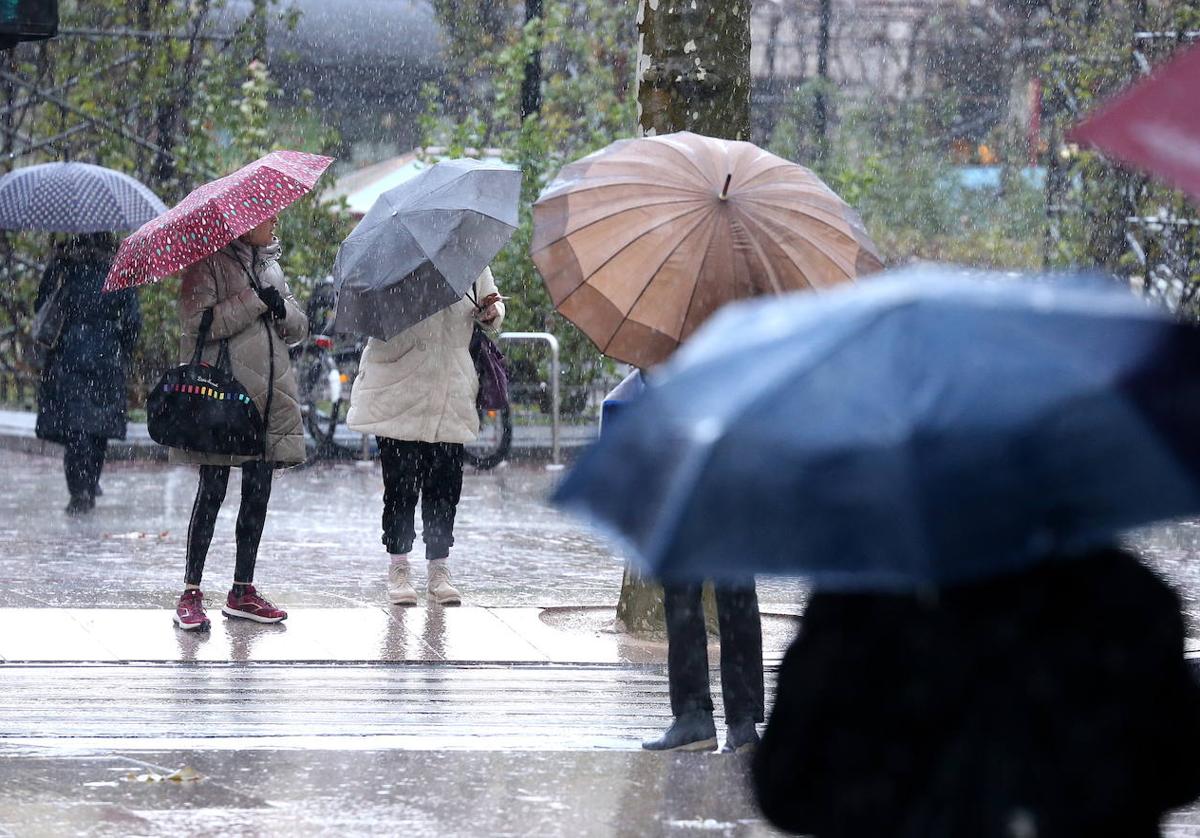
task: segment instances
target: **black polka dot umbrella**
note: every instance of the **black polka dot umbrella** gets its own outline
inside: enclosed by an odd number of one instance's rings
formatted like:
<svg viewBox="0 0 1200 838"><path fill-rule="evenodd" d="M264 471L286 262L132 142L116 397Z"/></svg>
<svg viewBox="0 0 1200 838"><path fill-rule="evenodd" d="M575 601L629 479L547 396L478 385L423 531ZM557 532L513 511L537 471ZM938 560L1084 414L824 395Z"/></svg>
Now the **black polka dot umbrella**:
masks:
<svg viewBox="0 0 1200 838"><path fill-rule="evenodd" d="M166 206L148 187L126 174L96 165L74 162L58 162L19 168L0 178L0 228L67 233L85 233L134 230L167 210Z"/></svg>
<svg viewBox="0 0 1200 838"><path fill-rule="evenodd" d="M334 160L330 157L294 151L275 151L227 176L197 188L173 208L144 225L123 241L106 280L104 291L112 291L149 283L174 273L216 252L234 239L250 231L312 190L319 177Z"/></svg>

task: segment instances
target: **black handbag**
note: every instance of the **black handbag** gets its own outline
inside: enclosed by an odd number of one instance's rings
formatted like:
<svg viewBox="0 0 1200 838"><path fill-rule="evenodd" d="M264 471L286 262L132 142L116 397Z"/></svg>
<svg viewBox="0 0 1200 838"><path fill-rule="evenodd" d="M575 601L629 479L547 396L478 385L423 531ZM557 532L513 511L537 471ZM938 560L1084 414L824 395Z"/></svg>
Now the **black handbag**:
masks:
<svg viewBox="0 0 1200 838"><path fill-rule="evenodd" d="M264 422L255 404L243 386L233 377L227 340L222 340L216 366L201 362L203 348L207 342L213 317L209 308L202 317L194 355L191 362L167 371L149 394L147 399L148 431L153 440L165 446L203 453L250 456L263 454L265 445Z"/></svg>
<svg viewBox="0 0 1200 838"><path fill-rule="evenodd" d="M479 322L475 322L469 348L473 363L479 378L479 386L477 394L477 408L482 411L509 409L509 371L504 355ZM472 291L468 296L478 311L479 307L473 286Z"/></svg>

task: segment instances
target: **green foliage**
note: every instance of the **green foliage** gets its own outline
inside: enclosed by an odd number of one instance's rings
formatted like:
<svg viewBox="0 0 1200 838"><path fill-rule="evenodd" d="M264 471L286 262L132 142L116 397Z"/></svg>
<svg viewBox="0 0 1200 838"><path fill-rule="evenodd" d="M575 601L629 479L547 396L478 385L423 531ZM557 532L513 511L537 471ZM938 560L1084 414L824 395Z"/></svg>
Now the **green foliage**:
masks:
<svg viewBox="0 0 1200 838"><path fill-rule="evenodd" d="M967 189L961 184L947 154L939 141L954 105L944 96L906 102L870 102L852 105L839 101L835 91L816 82L800 87L772 135L768 148L784 157L810 166L830 187L859 212L887 264L896 265L912 260L944 260L991 267L1034 268L1041 265L1040 245L1045 206L1039 189L1019 176L1006 172L1000 192ZM831 132L824 154L809 130L815 96L823 91L840 115Z"/></svg>
<svg viewBox="0 0 1200 838"><path fill-rule="evenodd" d="M350 218L343 199L335 203L311 194L293 204L280 214L277 235L283 245L282 267L297 291L310 291L312 282L321 279L331 270L339 245L350 229ZM277 100L278 88L263 63L252 61L248 66L245 80L240 85L239 97L234 101L232 111L236 115L229 127L229 154L236 161L249 161L281 147L273 116L273 102ZM337 143L336 133L326 128L309 139L317 149L329 148Z"/></svg>
<svg viewBox="0 0 1200 838"><path fill-rule="evenodd" d="M273 111L276 90L265 67L251 61L253 26L241 25L230 42L204 40L196 36L214 30L213 19L226 0L168 0L140 3L123 0L69 0L60 4L63 28L150 31L161 37L143 38L61 36L46 43L23 45L12 52L11 72L31 82L31 86L10 84L10 97L21 104L9 112L5 124L21 133L1 140L20 166L61 159L84 160L128 172L148 185L170 206L205 181L223 175L273 148L287 147L323 153L337 145L336 136L307 124L304 132L281 132L279 116ZM4 238L6 277L0 277L0 334L15 329L14 339L0 345L0 362L20 367L40 264L48 257L51 240L46 235L10 234ZM284 267L291 277L324 276L347 226L344 208L322 204L312 196L295 204L281 216L280 234L285 244ZM145 323L131 382L131 394L136 400L162 368L175 362L177 347L176 282L168 279L139 290ZM31 94L33 84L51 91L65 106ZM57 141L26 153L27 144L58 136ZM24 367L19 373L31 381L33 373Z"/></svg>
<svg viewBox="0 0 1200 838"><path fill-rule="evenodd" d="M636 125L634 96L630 88L633 35L633 6L604 0L547 2L544 20L513 28L499 50L479 55L474 65L479 105L457 115L430 90L429 108L422 122L425 145L444 147L450 156L459 156L470 148L496 147L523 172L521 223L510 243L491 264L503 294L512 297L505 320L505 329L548 331L558 336L562 347L564 400L578 402L581 391L612 366L580 332L556 312L529 255L532 235L531 206L544 187L564 164L633 133ZM520 93L527 57L540 48L543 62L543 106L538 116L520 120ZM537 364L546 373L537 351L514 346L505 350L518 370Z"/></svg>
<svg viewBox="0 0 1200 838"><path fill-rule="evenodd" d="M1196 293L1200 288L1200 228L1172 224L1172 220L1195 218L1196 210L1181 193L1064 141L1067 129L1102 100L1142 77L1145 66L1161 63L1182 45L1177 37L1135 38L1135 32L1181 33L1200 29L1200 0L1166 0L1156 3L1127 3L1114 0L1053 0L1048 35L1050 46L1042 71L1047 80L1045 102L1050 131L1048 201L1060 211L1052 215L1047 237L1047 260L1057 265L1096 265L1124 276L1196 317ZM1129 220L1159 218L1158 225Z"/></svg>

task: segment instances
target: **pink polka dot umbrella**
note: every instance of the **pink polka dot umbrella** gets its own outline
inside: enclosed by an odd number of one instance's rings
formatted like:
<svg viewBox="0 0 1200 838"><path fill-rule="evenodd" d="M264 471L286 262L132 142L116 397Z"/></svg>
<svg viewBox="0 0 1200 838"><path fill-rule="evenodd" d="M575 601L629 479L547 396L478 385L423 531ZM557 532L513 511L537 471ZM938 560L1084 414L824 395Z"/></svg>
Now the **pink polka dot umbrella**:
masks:
<svg viewBox="0 0 1200 838"><path fill-rule="evenodd" d="M119 290L149 283L172 274L216 252L236 238L248 232L313 189L319 177L334 160L330 157L294 151L275 151L225 177L200 186L169 211L145 224L122 242L104 285L104 291Z"/></svg>

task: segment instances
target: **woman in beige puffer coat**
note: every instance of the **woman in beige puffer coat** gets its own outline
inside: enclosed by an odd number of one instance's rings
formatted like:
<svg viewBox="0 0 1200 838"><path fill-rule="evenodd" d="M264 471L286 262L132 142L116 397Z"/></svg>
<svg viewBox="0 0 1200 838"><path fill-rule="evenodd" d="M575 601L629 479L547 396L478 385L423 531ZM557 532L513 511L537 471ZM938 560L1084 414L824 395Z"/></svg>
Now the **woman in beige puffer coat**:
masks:
<svg viewBox="0 0 1200 838"><path fill-rule="evenodd" d="M263 530L274 468L302 463L306 455L298 391L287 348L307 336L307 318L291 292L278 262L280 247L274 236L274 217L211 256L185 269L180 291L181 363L191 360L205 310L213 311L209 340L201 356L205 362L216 364L222 342L228 342L232 373L253 400L266 426L264 452L255 456L222 455L176 449L170 450L170 462L200 466L200 480L189 525L184 593L177 604L175 623L184 630L207 628L209 623L204 612L200 581L218 513L225 496L231 466L242 468L241 502L236 527L237 552L233 584L222 610L228 616L274 624L288 615L257 593L252 583L259 542Z"/></svg>
<svg viewBox="0 0 1200 838"><path fill-rule="evenodd" d="M370 339L352 389L347 424L353 430L378 436L384 478L383 542L391 558L388 593L393 604L415 605L418 597L409 580L409 557L415 538L415 508L421 500L429 595L441 604L459 604L462 599L450 580L447 556L454 542L453 527L462 484L464 443L474 440L480 427L476 403L478 376L469 351L475 321L498 330L504 311L491 271L485 267L469 296L413 325L388 341Z"/></svg>

